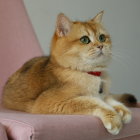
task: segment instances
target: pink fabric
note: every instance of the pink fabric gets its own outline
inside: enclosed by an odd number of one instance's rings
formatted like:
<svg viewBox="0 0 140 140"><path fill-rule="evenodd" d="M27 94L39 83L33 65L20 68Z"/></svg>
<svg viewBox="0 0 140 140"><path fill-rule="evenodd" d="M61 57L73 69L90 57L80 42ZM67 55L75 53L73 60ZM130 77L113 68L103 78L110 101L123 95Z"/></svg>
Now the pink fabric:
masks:
<svg viewBox="0 0 140 140"><path fill-rule="evenodd" d="M133 136L120 139L118 140L140 140L140 135L135 135L137 136Z"/></svg>
<svg viewBox="0 0 140 140"><path fill-rule="evenodd" d="M33 140L47 140L45 139L54 140L105 140L112 140L131 137L129 138L139 138L140 140L139 134L140 136L140 123L139 119L140 109L138 108L134 108L132 109L133 115L133 119L131 123L127 125L124 126L119 135L114 136L109 134L103 126L101 122L98 118L92 116L80 115L37 115L20 112L1 110L0 117L0 121L7 129L9 136L15 140L26 140L30 139L31 136ZM124 140L128 140L126 139L121 139ZM129 136L134 136L132 137Z"/></svg>
<svg viewBox="0 0 140 140"><path fill-rule="evenodd" d="M32 26L29 20L23 4L22 0L0 0L0 94L3 86L8 77L20 67L24 62L33 57L37 56L42 55L42 52L33 30Z"/></svg>
<svg viewBox="0 0 140 140"><path fill-rule="evenodd" d="M6 132L4 127L0 122L0 140L8 140Z"/></svg>

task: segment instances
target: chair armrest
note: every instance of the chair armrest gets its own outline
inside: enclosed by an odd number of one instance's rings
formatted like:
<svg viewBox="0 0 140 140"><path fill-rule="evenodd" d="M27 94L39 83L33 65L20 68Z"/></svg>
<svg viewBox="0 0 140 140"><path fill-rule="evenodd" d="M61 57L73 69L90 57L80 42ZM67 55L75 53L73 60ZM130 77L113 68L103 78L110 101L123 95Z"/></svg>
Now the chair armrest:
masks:
<svg viewBox="0 0 140 140"><path fill-rule="evenodd" d="M21 112L7 111L4 110L0 112L0 122L8 128L7 131L9 136L15 140L18 140L18 136L22 137L22 140L26 140L31 138L32 136L32 140L36 139L41 140L51 139L52 140L86 140L91 140L95 139L104 140L112 140L119 139L140 134L140 109L138 108L132 108L133 116L132 122L131 123L124 126L119 135L114 136L108 133L104 127L103 126L101 121L97 118L92 116L86 115L37 115L25 113Z"/></svg>

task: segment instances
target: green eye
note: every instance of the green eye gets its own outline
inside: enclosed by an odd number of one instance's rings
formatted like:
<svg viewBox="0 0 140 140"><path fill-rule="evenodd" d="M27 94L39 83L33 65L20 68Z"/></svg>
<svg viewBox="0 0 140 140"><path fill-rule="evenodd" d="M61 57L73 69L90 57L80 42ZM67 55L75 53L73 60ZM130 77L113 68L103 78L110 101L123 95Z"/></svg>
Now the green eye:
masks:
<svg viewBox="0 0 140 140"><path fill-rule="evenodd" d="M80 38L80 41L84 44L89 44L91 42L88 36L84 36Z"/></svg>
<svg viewBox="0 0 140 140"><path fill-rule="evenodd" d="M99 41L101 42L105 42L106 40L106 38L104 34L101 34L99 37Z"/></svg>

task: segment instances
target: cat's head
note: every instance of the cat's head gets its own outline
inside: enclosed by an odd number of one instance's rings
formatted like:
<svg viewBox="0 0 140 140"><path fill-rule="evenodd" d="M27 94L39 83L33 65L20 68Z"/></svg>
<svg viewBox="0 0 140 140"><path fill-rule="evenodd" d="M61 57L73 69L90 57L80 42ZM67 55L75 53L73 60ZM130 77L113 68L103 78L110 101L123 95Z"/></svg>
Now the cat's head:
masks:
<svg viewBox="0 0 140 140"><path fill-rule="evenodd" d="M105 67L106 67L111 57L111 40L109 35L102 25L101 22L103 14L103 12L101 12L98 14L92 19L85 22L76 21L76 22L71 21L70 19L63 14L59 14L57 18L56 30L54 36L52 40L51 55L58 64L66 68L70 68L75 70L86 71L86 72L91 71Z"/></svg>

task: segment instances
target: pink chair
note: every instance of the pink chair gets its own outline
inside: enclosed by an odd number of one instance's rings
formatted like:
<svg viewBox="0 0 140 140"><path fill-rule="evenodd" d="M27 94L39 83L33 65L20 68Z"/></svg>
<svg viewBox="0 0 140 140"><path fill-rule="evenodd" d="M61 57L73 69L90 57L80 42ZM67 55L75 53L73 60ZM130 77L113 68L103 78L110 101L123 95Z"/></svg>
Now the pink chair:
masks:
<svg viewBox="0 0 140 140"><path fill-rule="evenodd" d="M0 139L3 140L8 140L5 128L0 122Z"/></svg>
<svg viewBox="0 0 140 140"><path fill-rule="evenodd" d="M124 140L140 140L140 109L136 108L132 108L133 115L133 119L131 123L127 125L126 124L118 136L114 136L110 135L105 129L99 119L95 117L86 115L35 115L22 112L18 112L4 109L0 108L0 122L6 129L7 134L9 139L16 140L113 140L117 139ZM8 77L21 66L24 62L30 58L42 55L42 51L37 40L30 22L24 7L22 0L0 0L0 95L2 95L2 88ZM0 129L0 140L7 140L2 138L1 133L5 134L4 129Z"/></svg>

